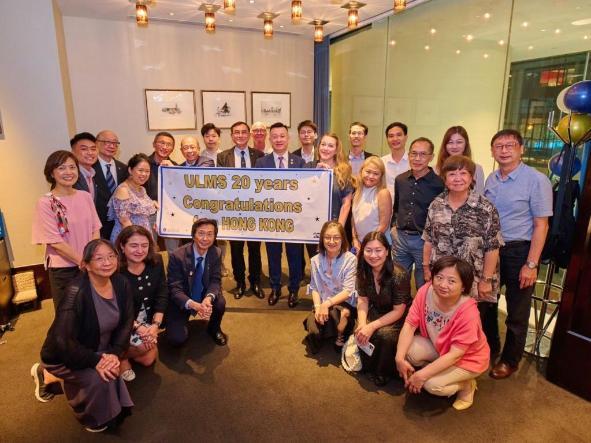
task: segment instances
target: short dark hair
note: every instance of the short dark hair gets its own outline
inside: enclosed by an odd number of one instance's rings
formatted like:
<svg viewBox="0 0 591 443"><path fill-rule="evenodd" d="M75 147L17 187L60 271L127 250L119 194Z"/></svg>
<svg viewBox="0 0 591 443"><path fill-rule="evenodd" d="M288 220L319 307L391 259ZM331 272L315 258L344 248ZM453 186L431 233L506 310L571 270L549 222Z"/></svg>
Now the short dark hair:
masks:
<svg viewBox="0 0 591 443"><path fill-rule="evenodd" d="M148 252L146 258L144 259L144 263L155 265L157 258L157 254L155 250L155 243L151 233L145 227L137 225L132 225L126 227L120 232L115 241L115 248L120 256L119 265L119 269L123 270L127 269L127 258L123 252L123 248L132 236L136 234L147 238L149 243Z"/></svg>
<svg viewBox="0 0 591 443"><path fill-rule="evenodd" d="M350 132L352 127L355 126L360 126L363 128L365 136L366 135L368 134L368 126L363 123L356 121L352 123L351 123L349 128L349 132Z"/></svg>
<svg viewBox="0 0 591 443"><path fill-rule="evenodd" d="M246 122L240 121L236 121L238 122L233 123L230 128L230 132L232 133L235 127L239 126L240 125L245 125L250 133L250 127Z"/></svg>
<svg viewBox="0 0 591 443"><path fill-rule="evenodd" d="M507 136L515 138L519 144L519 145L523 145L523 138L520 132L516 130L512 129L505 129L498 131L492 138L490 144L491 148L496 140L497 139L501 137L506 136Z"/></svg>
<svg viewBox="0 0 591 443"><path fill-rule="evenodd" d="M92 259L94 254L98 248L98 247L102 245L106 246L114 252L118 256L117 252L112 243L106 239L98 238L100 239L95 239L86 244L83 251L82 256L82 262L86 263L90 263Z"/></svg>
<svg viewBox="0 0 591 443"><path fill-rule="evenodd" d="M69 159L72 159L75 163L78 168L79 166L78 161L71 151L62 150L58 150L50 154L47 159L44 169L44 174L47 181L51 185L51 189L54 189L56 182L52 175L53 171L63 164Z"/></svg>
<svg viewBox="0 0 591 443"><path fill-rule="evenodd" d="M467 262L455 256L443 256L434 263L431 267L431 273L433 277L444 269L452 267L455 268L459 275L462 283L464 294L470 294L470 293L474 279L474 268Z"/></svg>
<svg viewBox="0 0 591 443"><path fill-rule="evenodd" d="M280 122L277 122L273 124L269 127L269 131L270 133L272 129L281 128L285 128L289 133L289 129L284 123Z"/></svg>
<svg viewBox="0 0 591 443"><path fill-rule="evenodd" d="M433 142L429 139L425 137L419 137L412 141L409 148L409 153L415 143L420 142L424 142L428 144L430 148L431 154L435 153L434 152L434 146Z"/></svg>
<svg viewBox="0 0 591 443"><path fill-rule="evenodd" d="M406 124L399 122L393 122L388 125L385 130L385 135L387 136L390 129L397 127L401 128L403 131L404 135L407 135L408 133L408 128Z"/></svg>
<svg viewBox="0 0 591 443"><path fill-rule="evenodd" d="M172 143L174 148L175 142L175 140L172 134L166 131L163 131L159 132L155 135L154 140L153 142L155 143L159 137L164 136L172 139L173 143Z"/></svg>
<svg viewBox="0 0 591 443"><path fill-rule="evenodd" d="M139 153L134 155L129 159L127 166L131 169L135 168L138 164L142 162L147 162L149 166L150 164L150 160L148 156L143 153Z"/></svg>
<svg viewBox="0 0 591 443"><path fill-rule="evenodd" d="M303 127L307 127L305 126L312 128L315 133L319 132L318 131L317 126L313 121L309 120L305 120L301 122L300 122L297 127L298 133Z"/></svg>
<svg viewBox="0 0 591 443"><path fill-rule="evenodd" d="M200 132L203 138L210 130L214 130L217 134L219 136L221 136L221 132L220 128L219 128L212 123L207 123L203 125Z"/></svg>
<svg viewBox="0 0 591 443"><path fill-rule="evenodd" d="M93 142L94 143L96 143L96 137L92 134L88 132L82 132L74 135L74 137L70 139L70 147L73 148L75 144L82 140L89 140Z"/></svg>
<svg viewBox="0 0 591 443"><path fill-rule="evenodd" d="M349 245L344 227L337 221L332 220L324 223L321 229L320 233L320 237L318 249L320 254L326 255L326 249L324 245L324 236L327 230L331 228L335 228L338 230L342 240L341 243L341 249L339 253L339 257L349 249Z"/></svg>
<svg viewBox="0 0 591 443"><path fill-rule="evenodd" d="M217 220L208 218L200 218L193 223L191 230L191 237L194 238L196 232L199 227L205 225L209 224L214 226L214 234L216 239L217 239L218 229L218 225Z"/></svg>
<svg viewBox="0 0 591 443"><path fill-rule="evenodd" d="M445 181L447 173L452 171L461 170L463 169L469 172L473 178L475 174L476 167L475 163L468 157L463 155L455 155L447 158L443 164L440 173L441 178Z"/></svg>

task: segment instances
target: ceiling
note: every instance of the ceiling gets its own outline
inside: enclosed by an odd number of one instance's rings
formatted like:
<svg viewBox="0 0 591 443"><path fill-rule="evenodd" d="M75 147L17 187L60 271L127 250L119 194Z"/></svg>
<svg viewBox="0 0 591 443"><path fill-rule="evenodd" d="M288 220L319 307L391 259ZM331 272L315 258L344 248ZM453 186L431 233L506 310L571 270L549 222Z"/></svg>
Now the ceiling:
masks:
<svg viewBox="0 0 591 443"><path fill-rule="evenodd" d="M303 0L303 18L300 25L291 24L291 0L237 0L234 14L225 13L222 7L216 14L216 26L221 27L262 30L263 21L256 16L264 12L272 12L279 15L274 21L274 32L313 36L314 27L308 24L311 20L318 19L329 21L324 27L325 36L347 28L347 10L340 7L350 0ZM57 0L61 11L64 16L75 16L114 20L132 20L135 15L135 5L128 0ZM150 20L204 24L204 12L197 10L204 2L222 6L224 0L156 0L153 5L148 7ZM360 22L382 15L392 13L393 0L363 0L367 5L359 9ZM429 0L408 0L409 8Z"/></svg>

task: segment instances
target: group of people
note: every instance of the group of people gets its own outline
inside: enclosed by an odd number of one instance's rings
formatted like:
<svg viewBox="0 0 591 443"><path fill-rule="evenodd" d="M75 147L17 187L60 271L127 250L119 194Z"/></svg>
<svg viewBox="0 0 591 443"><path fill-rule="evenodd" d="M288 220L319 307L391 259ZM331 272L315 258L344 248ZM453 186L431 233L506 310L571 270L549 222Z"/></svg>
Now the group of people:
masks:
<svg viewBox="0 0 591 443"><path fill-rule="evenodd" d="M491 153L499 167L484 181L483 169L472 161L469 137L463 126L452 127L445 133L434 169L428 165L434 160L434 143L422 136L411 142L407 151L407 125L397 121L384 129L390 153L380 158L365 150L368 127L359 121L350 124L348 155L334 132L318 136L316 125L308 119L297 126L301 147L290 153L288 128L284 124L234 123L229 131L234 146L219 152L221 130L208 122L200 131L206 148L202 150L196 137L184 137L180 143L185 166L237 168L327 168L334 172L331 218L322 227L318 246L284 242L289 272L288 307L297 306L308 250L313 310L304 321L309 350L316 354L324 338L331 338L339 350L351 334L362 348L371 343L372 353L361 352L364 368L379 387L398 374L413 394L424 389L436 395L457 395L454 407L462 410L472 405L476 377L489 369L489 359L495 359L489 374L498 379L510 376L518 367L525 346L531 297L552 210L552 193L549 178L520 161L525 148L521 135L515 130L500 130L491 140ZM176 139L165 131L155 135L152 155L134 154L126 165L115 159L120 141L113 131L105 130L96 135L81 132L71 139L71 151L56 151L48 157L44 172L52 190L38 200L33 223L33 243L46 245L46 260L56 315L41 352L42 361L31 368L37 400L50 401L60 380L78 419L90 431L101 431L122 422L132 405L124 383L136 378L130 360L147 366L156 362L159 333L165 323L167 341L177 347L188 340L188 323L193 316L208 322L207 331L218 346L226 345L227 337L220 327L226 306L220 282L228 273L222 262L229 242L236 300L247 294L244 243L247 247L249 292L275 306L280 298L283 243L266 242L271 293L262 289L260 241L217 241L218 227L215 219L198 219L191 228L192 241L180 246L177 239L159 239L154 229L157 200L157 174L159 165L171 165ZM502 285L507 299L506 341L502 350L498 331L497 300ZM159 243L170 252L167 274L157 251ZM412 300L410 277L413 273L417 294Z"/></svg>

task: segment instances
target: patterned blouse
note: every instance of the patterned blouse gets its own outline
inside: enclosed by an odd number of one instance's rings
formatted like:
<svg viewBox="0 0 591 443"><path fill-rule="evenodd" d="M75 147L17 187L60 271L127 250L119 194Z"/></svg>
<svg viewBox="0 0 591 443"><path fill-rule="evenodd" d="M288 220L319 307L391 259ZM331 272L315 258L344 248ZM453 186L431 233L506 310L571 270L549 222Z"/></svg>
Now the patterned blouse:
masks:
<svg viewBox="0 0 591 443"><path fill-rule="evenodd" d="M444 192L435 198L429 207L427 219L422 238L432 244L430 263L432 264L443 256L450 255L463 259L472 265L475 271L474 282L470 294L476 301L496 302L499 290L499 270L498 263L493 279L491 296L481 299L478 295L477 286L481 278L483 270L485 253L499 248L504 245L501 233L498 211L492 203L482 195L474 191L470 191L466 202L455 211L448 203L448 191Z"/></svg>
<svg viewBox="0 0 591 443"><path fill-rule="evenodd" d="M141 187L137 191L128 186L124 183L119 186L127 186L129 193L129 198L124 200L119 199L115 197L116 191L111 198L108 204L108 218L115 222L110 239L113 243L122 229L120 221L120 217L125 217L129 218L132 224L142 226L152 233L150 220L150 216L156 213L156 208L153 201L147 194L145 188Z"/></svg>

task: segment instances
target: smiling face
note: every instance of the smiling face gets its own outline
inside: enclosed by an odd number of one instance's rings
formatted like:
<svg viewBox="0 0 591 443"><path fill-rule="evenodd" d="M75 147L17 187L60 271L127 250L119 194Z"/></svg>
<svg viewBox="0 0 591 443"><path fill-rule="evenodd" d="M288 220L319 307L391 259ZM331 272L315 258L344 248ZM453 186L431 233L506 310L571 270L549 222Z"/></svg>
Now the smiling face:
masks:
<svg viewBox="0 0 591 443"><path fill-rule="evenodd" d="M336 160L337 148L337 143L338 143L336 139L330 136L324 135L319 144L318 152L320 161L332 161Z"/></svg>
<svg viewBox="0 0 591 443"><path fill-rule="evenodd" d="M336 257L340 254L342 245L343 239L339 230L337 227L329 227L325 232L322 240L326 252L328 256L332 258Z"/></svg>
<svg viewBox="0 0 591 443"><path fill-rule="evenodd" d="M445 268L433 276L433 287L435 295L449 304L453 304L458 301L464 291L463 290L461 277L455 266Z"/></svg>
<svg viewBox="0 0 591 443"><path fill-rule="evenodd" d="M192 163L196 162L199 157L200 149L198 141L193 137L184 137L181 141L181 152L184 157L188 162L192 164Z"/></svg>
<svg viewBox="0 0 591 443"><path fill-rule="evenodd" d="M125 256L128 263L137 264L144 262L148 254L150 245L149 239L144 236L140 234L133 234L127 241L124 245L121 246L122 252Z"/></svg>
<svg viewBox="0 0 591 443"><path fill-rule="evenodd" d="M379 270L382 269L387 259L388 251L386 247L378 240L370 240L365 246L363 250L363 254L364 260L368 263L371 268Z"/></svg>
<svg viewBox="0 0 591 443"><path fill-rule="evenodd" d="M380 170L374 166L369 164L362 168L361 173L361 178L364 186L370 188L376 186L381 182L382 178L382 174Z"/></svg>
<svg viewBox="0 0 591 443"><path fill-rule="evenodd" d="M214 225L210 224L203 224L198 227L195 232L193 239L195 245L200 255L205 255L207 251L213 244L215 240L215 229Z"/></svg>
<svg viewBox="0 0 591 443"><path fill-rule="evenodd" d="M414 174L421 174L425 172L428 168L429 163L432 159L433 153L430 146L428 142L422 141L418 141L413 144L410 150L409 155L410 165L412 170Z"/></svg>
<svg viewBox="0 0 591 443"><path fill-rule="evenodd" d="M94 164L97 160L98 156L98 152L96 144L91 140L86 140L84 139L77 142L72 147L72 152L77 159L80 166L90 170Z"/></svg>
<svg viewBox="0 0 591 443"><path fill-rule="evenodd" d="M234 126L231 130L231 138L235 146L237 146L243 149L246 147L250 136L249 128L245 124L241 124Z"/></svg>
<svg viewBox="0 0 591 443"><path fill-rule="evenodd" d="M205 135L203 138L204 138L204 142L207 150L213 152L217 150L220 138L220 137L214 129L210 129Z"/></svg>
<svg viewBox="0 0 591 443"><path fill-rule="evenodd" d="M84 263L84 267L90 276L108 278L114 274L117 268L118 262L118 257L114 250L104 244L100 244L96 249L89 263Z"/></svg>
<svg viewBox="0 0 591 443"><path fill-rule="evenodd" d="M117 153L120 143L118 138L116 134L111 131L106 130L99 133L96 138L96 144L98 151L99 156L104 160L110 162Z"/></svg>
<svg viewBox="0 0 591 443"><path fill-rule="evenodd" d="M364 146L366 137L365 130L362 126L357 125L353 125L350 129L349 135L351 150L357 154L361 152Z"/></svg>
<svg viewBox="0 0 591 443"><path fill-rule="evenodd" d="M154 142L153 145L155 153L158 158L158 162L167 159L174 150L174 143L175 143L174 139L164 135L159 135Z"/></svg>
<svg viewBox="0 0 591 443"><path fill-rule="evenodd" d="M456 155L463 155L465 151L466 145L466 140L460 134L456 133L452 134L449 140L446 145L446 149L447 153L451 156Z"/></svg>
<svg viewBox="0 0 591 443"><path fill-rule="evenodd" d="M317 138L317 134L312 127L308 126L302 126L298 133L298 138L299 136L300 144L303 146L313 145Z"/></svg>
<svg viewBox="0 0 591 443"><path fill-rule="evenodd" d="M72 158L67 158L67 160L59 166L52 171L51 175L55 181L56 186L65 187L71 187L77 182L79 173L78 168L75 162Z"/></svg>
<svg viewBox="0 0 591 443"><path fill-rule="evenodd" d="M457 169L459 170L447 171L445 178L445 185L450 192L457 193L463 193L468 191L473 181L473 178L469 171L465 169Z"/></svg>
<svg viewBox="0 0 591 443"><path fill-rule="evenodd" d="M128 168L129 173L129 177L136 186L141 186L146 183L150 175L150 166L148 162L144 161L140 161L134 168Z"/></svg>
<svg viewBox="0 0 591 443"><path fill-rule="evenodd" d="M499 165L502 168L511 170L518 166L521 161L521 157L524 152L524 148L522 144L521 146L515 137L509 135L507 136L499 136L494 142L492 146L492 155Z"/></svg>
<svg viewBox="0 0 591 443"><path fill-rule="evenodd" d="M393 153L397 151L404 151L408 137L404 133L403 128L395 126L388 130L387 137L387 142L392 152Z"/></svg>
<svg viewBox="0 0 591 443"><path fill-rule="evenodd" d="M276 154L281 155L285 154L288 149L289 135L287 129L283 127L277 127L271 129L270 134L270 139L273 150Z"/></svg>
<svg viewBox="0 0 591 443"><path fill-rule="evenodd" d="M256 146L264 146L266 141L267 135L267 128L261 125L254 125L251 129L252 138L255 145Z"/></svg>

